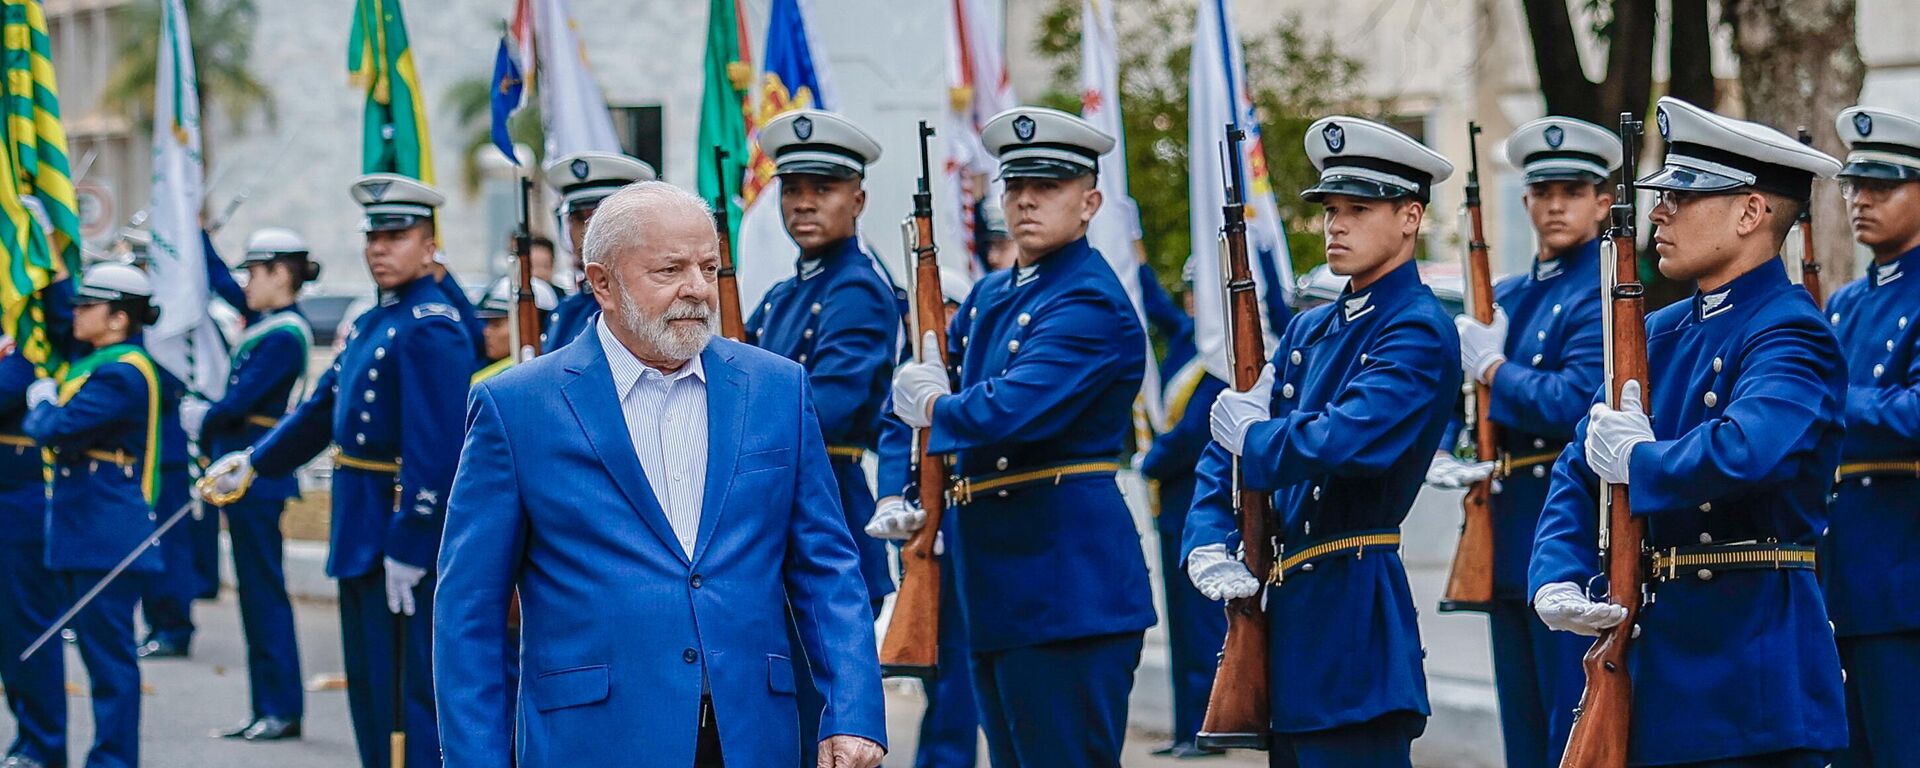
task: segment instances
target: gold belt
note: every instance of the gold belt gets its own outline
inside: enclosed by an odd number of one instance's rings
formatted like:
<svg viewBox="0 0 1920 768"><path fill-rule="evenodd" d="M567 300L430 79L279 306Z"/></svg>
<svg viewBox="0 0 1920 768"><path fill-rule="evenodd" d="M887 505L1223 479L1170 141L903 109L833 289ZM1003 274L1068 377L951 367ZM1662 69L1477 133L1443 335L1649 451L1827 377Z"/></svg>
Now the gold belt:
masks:
<svg viewBox="0 0 1920 768"><path fill-rule="evenodd" d="M1515 470L1522 469L1544 464L1550 464L1556 460L1561 452L1554 452L1535 454L1516 458L1509 454L1504 452L1500 455L1494 476L1502 478L1511 477Z"/></svg>
<svg viewBox="0 0 1920 768"><path fill-rule="evenodd" d="M22 435L0 434L0 445L17 447L18 448L34 448L38 446L32 439Z"/></svg>
<svg viewBox="0 0 1920 768"><path fill-rule="evenodd" d="M833 458L842 458L856 463L862 460L866 452L864 448L853 446L838 446L828 445L827 454Z"/></svg>
<svg viewBox="0 0 1920 768"><path fill-rule="evenodd" d="M1297 571L1310 570L1312 561L1352 553L1358 558L1363 557L1366 550L1371 548L1390 547L1397 548L1401 542L1401 534L1397 532L1359 534L1330 540L1311 545L1281 559L1270 574L1268 581L1271 585L1283 583L1286 576Z"/></svg>
<svg viewBox="0 0 1920 768"><path fill-rule="evenodd" d="M266 428L271 429L278 425L279 419L262 415L251 415L246 417L245 421L249 424Z"/></svg>
<svg viewBox="0 0 1920 768"><path fill-rule="evenodd" d="M91 460L110 463L123 467L131 467L136 465L137 459L132 455L120 450L110 452L96 449L85 450L83 455Z"/></svg>
<svg viewBox="0 0 1920 768"><path fill-rule="evenodd" d="M339 446L334 445L335 454L333 459L336 466L368 472L392 474L397 474L400 470L401 465L397 459L390 461L355 457L344 452Z"/></svg>
<svg viewBox="0 0 1920 768"><path fill-rule="evenodd" d="M1058 485L1062 480L1093 475L1109 475L1122 470L1121 462L1108 460L1059 464L1032 470L958 478L949 492L954 503L963 505L972 503L975 495L992 491L1004 491L1028 485L1045 484Z"/></svg>
<svg viewBox="0 0 1920 768"><path fill-rule="evenodd" d="M1675 547L1652 552L1650 572L1656 580L1665 581L1677 578L1684 573L1697 576L1703 580L1712 578L1712 571L1750 570L1815 569L1817 559L1815 549L1810 546L1767 544L1732 544L1694 547Z"/></svg>
<svg viewBox="0 0 1920 768"><path fill-rule="evenodd" d="M1920 459L1894 459L1843 463L1835 470L1835 483L1854 477L1880 475L1896 475L1920 478Z"/></svg>

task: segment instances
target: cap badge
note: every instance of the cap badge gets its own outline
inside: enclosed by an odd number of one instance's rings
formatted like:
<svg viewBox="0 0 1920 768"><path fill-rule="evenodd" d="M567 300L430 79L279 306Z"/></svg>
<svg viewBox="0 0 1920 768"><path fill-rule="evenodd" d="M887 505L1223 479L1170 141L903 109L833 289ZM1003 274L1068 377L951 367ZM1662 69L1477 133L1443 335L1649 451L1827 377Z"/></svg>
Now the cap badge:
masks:
<svg viewBox="0 0 1920 768"><path fill-rule="evenodd" d="M1544 132L1544 138L1549 148L1557 150L1563 146L1565 137L1564 129L1556 125L1547 127Z"/></svg>
<svg viewBox="0 0 1920 768"><path fill-rule="evenodd" d="M570 165L570 172L576 179L584 181L588 176L590 172L590 164L586 159L582 158L573 160Z"/></svg>
<svg viewBox="0 0 1920 768"><path fill-rule="evenodd" d="M1032 141L1036 133L1036 123L1030 116L1022 115L1014 120L1012 126L1016 136L1022 142Z"/></svg>
<svg viewBox="0 0 1920 768"><path fill-rule="evenodd" d="M363 184L363 188L365 189L368 196L373 202L381 202L385 197L391 186L391 182L387 181L374 181Z"/></svg>
<svg viewBox="0 0 1920 768"><path fill-rule="evenodd" d="M1656 116L1656 122L1658 130L1663 140L1670 139L1670 121L1666 110L1662 107L1657 109Z"/></svg>
<svg viewBox="0 0 1920 768"><path fill-rule="evenodd" d="M797 138L802 141L809 141L813 133L813 122L809 117L801 116L794 120L793 125L793 130Z"/></svg>
<svg viewBox="0 0 1920 768"><path fill-rule="evenodd" d="M1345 143L1344 130L1338 123L1327 125L1323 130L1323 140L1329 152L1338 153L1344 150Z"/></svg>
<svg viewBox="0 0 1920 768"><path fill-rule="evenodd" d="M1861 137L1866 137L1870 135L1873 129L1873 121L1871 116L1866 113L1863 112L1854 114L1853 121L1853 125Z"/></svg>

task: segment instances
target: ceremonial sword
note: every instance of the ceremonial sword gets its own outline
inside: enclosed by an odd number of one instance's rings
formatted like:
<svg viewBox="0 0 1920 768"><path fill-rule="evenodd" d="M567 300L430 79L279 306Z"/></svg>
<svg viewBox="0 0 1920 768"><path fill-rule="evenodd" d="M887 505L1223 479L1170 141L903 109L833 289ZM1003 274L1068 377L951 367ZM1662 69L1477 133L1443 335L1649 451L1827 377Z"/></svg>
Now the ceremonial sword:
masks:
<svg viewBox="0 0 1920 768"><path fill-rule="evenodd" d="M190 500L172 513L158 528L129 553L19 655L18 660L25 661L53 637L120 575L142 554L159 543L162 536L190 512L200 503L196 500Z"/></svg>

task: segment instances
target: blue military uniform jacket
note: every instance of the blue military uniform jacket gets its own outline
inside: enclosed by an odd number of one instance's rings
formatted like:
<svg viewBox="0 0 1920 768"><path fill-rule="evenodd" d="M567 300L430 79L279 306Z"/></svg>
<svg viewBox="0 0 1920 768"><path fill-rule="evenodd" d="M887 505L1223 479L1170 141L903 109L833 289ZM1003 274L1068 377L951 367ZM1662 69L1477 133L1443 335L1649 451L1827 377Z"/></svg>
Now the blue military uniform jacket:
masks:
<svg viewBox="0 0 1920 768"><path fill-rule="evenodd" d="M1502 280L1494 289L1496 303L1508 314L1509 331L1504 352L1508 360L1495 371L1489 415L1498 428L1501 454L1514 466L1511 475L1502 479L1500 492L1492 497L1494 529L1494 583L1497 598L1528 602L1528 568L1540 511L1546 497L1552 462L1572 439L1576 423L1584 417L1603 376L1604 332L1598 277L1599 239L1552 260L1535 262L1530 273ZM1450 451L1455 443L1451 435L1441 448ZM1449 434L1464 435L1457 420Z"/></svg>
<svg viewBox="0 0 1920 768"><path fill-rule="evenodd" d="M1781 262L1772 260L1715 291L1660 310L1648 318L1649 406L1656 441L1634 448L1628 472L1632 513L1646 518L1648 546L1655 548L1756 541L1808 545L1826 528L1826 497L1841 450L1845 373L1835 338L1808 295L1788 280ZM1829 750L1845 744L1847 735L1839 664L1832 629L1812 570L1739 570L1651 583L1651 601L1640 614L1641 635L1633 645L1629 662L1635 697L1629 760L1636 765L1702 761L1796 749ZM1600 571L1596 553L1598 481L1584 459L1585 420L1556 464L1530 570L1530 593L1554 581L1587 585Z"/></svg>
<svg viewBox="0 0 1920 768"><path fill-rule="evenodd" d="M581 290L561 298L552 314L547 328L545 350L551 352L570 343L583 335L586 330L592 327L592 321L600 315L600 307L591 289L583 285Z"/></svg>
<svg viewBox="0 0 1920 768"><path fill-rule="evenodd" d="M1846 429L1842 466L1865 462L1920 462L1920 251L1919 247L1884 265L1869 265L1866 276L1834 292L1827 309L1847 362ZM1849 476L1838 484L1829 509L1831 527L1821 559L1828 608L1840 636L1870 635L1920 630L1920 531L1920 484L1911 470Z"/></svg>
<svg viewBox="0 0 1920 768"><path fill-rule="evenodd" d="M0 358L0 542L40 542L44 540L47 514L46 480L40 447L24 432L23 423L27 412L25 392L37 378L32 364L17 349Z"/></svg>
<svg viewBox="0 0 1920 768"><path fill-rule="evenodd" d="M46 565L53 570L107 571L155 531L161 443L162 373L142 347L137 334L121 345L112 346L73 363L61 385L58 403L43 403L29 411L23 424L26 435L52 451ZM161 552L152 548L134 561L129 571L154 574L162 569Z"/></svg>
<svg viewBox="0 0 1920 768"><path fill-rule="evenodd" d="M251 463L261 476L287 475L332 443L339 445L333 482L332 531L327 574L336 578L359 576L379 567L383 555L407 564L431 568L436 559L448 492L459 456L463 406L476 360L461 314L446 301L442 290L429 275L381 296L379 304L356 320L345 348L315 386L313 394L255 445Z"/></svg>
<svg viewBox="0 0 1920 768"><path fill-rule="evenodd" d="M313 336L305 317L296 306L262 314L252 319L232 355L231 371L225 395L208 409L202 431L203 440L209 445L211 455L220 456L254 445L286 415L305 373ZM278 500L298 495L297 480L290 474L257 477L247 491L248 495Z"/></svg>
<svg viewBox="0 0 1920 768"><path fill-rule="evenodd" d="M959 366L955 394L937 399L931 430L931 451L954 456L954 473L971 479L1082 462L1116 462L1128 445L1132 408L1145 366L1145 336L1125 290L1100 255L1083 238L1060 248L1031 268L1002 270L980 280L960 307L948 331L949 360ZM1143 630L1156 621L1139 535L1111 475L1087 475L980 495L954 510L959 534L955 562L958 590L976 654L1079 638ZM906 477L905 455L895 455L882 479L897 482Z"/></svg>
<svg viewBox="0 0 1920 768"><path fill-rule="evenodd" d="M870 596L875 600L893 592L885 543L866 535L863 530L876 506L860 460L864 452L875 447L877 427L897 350L901 321L894 289L853 237L831 247L821 258L799 260L795 277L776 284L746 324L750 342L802 364L807 373L822 431L839 485L843 511L861 556L861 571Z"/></svg>
<svg viewBox="0 0 1920 768"><path fill-rule="evenodd" d="M1276 371L1270 420L1250 427L1240 465L1247 488L1271 491L1273 508L1280 521L1282 555L1358 535L1397 534L1420 488L1461 382L1457 336L1451 318L1408 262L1359 292L1348 291L1336 302L1304 312L1290 322L1272 361ZM1380 548L1321 561L1269 588L1267 602L1272 628L1272 727L1279 733L1311 732L1364 722L1393 712L1429 713L1416 613L1398 548ZM1231 507L1230 453L1216 443L1202 453L1195 502L1187 521L1184 551L1225 541L1231 550L1240 543Z"/></svg>

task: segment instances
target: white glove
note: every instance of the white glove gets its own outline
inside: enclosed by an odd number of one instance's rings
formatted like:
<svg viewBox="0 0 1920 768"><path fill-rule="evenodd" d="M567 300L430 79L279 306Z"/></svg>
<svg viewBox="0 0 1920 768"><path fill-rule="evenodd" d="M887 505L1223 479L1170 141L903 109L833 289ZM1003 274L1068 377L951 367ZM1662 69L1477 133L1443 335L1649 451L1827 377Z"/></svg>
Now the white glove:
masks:
<svg viewBox="0 0 1920 768"><path fill-rule="evenodd" d="M1259 592L1261 584L1240 560L1229 554L1225 543L1206 545L1195 549L1188 557L1187 570L1191 582L1208 600L1221 601L1251 597Z"/></svg>
<svg viewBox="0 0 1920 768"><path fill-rule="evenodd" d="M1492 461L1480 462L1468 462L1460 460L1448 453L1436 453L1427 472L1425 481L1427 485L1440 489L1451 490L1464 489L1491 476L1496 464Z"/></svg>
<svg viewBox="0 0 1920 768"><path fill-rule="evenodd" d="M1601 631L1618 625L1625 619L1627 611L1625 607L1608 602L1598 602L1589 600L1582 589L1574 582L1557 582L1543 585L1533 598L1533 607L1543 623L1552 629L1571 632L1586 636L1597 636Z"/></svg>
<svg viewBox="0 0 1920 768"><path fill-rule="evenodd" d="M1503 309L1496 306L1492 322L1488 324L1482 324L1469 315L1460 315L1454 319L1459 338L1462 369L1476 381L1486 382L1486 375L1493 366L1506 360L1504 350L1509 328L1509 320Z"/></svg>
<svg viewBox="0 0 1920 768"><path fill-rule="evenodd" d="M944 365L941 361L939 346L934 333L930 331L922 336L920 361L903 364L895 373L892 385L893 413L912 428L925 428L930 426L929 406L937 397L951 394L950 382Z"/></svg>
<svg viewBox="0 0 1920 768"><path fill-rule="evenodd" d="M180 422L183 429L190 441L199 442L206 417L211 407L210 403L200 398L189 396L182 401L180 408Z"/></svg>
<svg viewBox="0 0 1920 768"><path fill-rule="evenodd" d="M1611 484L1627 484L1632 449L1637 445L1655 439L1649 420L1641 403L1641 385L1631 380L1622 386L1618 410L1599 402L1590 408L1587 434L1584 446L1587 463L1603 482Z"/></svg>
<svg viewBox="0 0 1920 768"><path fill-rule="evenodd" d="M206 477L212 479L215 491L221 494L231 494L243 487L253 474L250 459L250 450L230 453L216 461L206 472Z"/></svg>
<svg viewBox="0 0 1920 768"><path fill-rule="evenodd" d="M1267 364L1252 388L1245 392L1229 389L1218 396L1210 412L1210 427L1213 439L1236 456L1242 455L1247 430L1253 425L1270 419L1270 402L1275 373L1273 365Z"/></svg>
<svg viewBox="0 0 1920 768"><path fill-rule="evenodd" d="M390 613L411 616L415 614L416 603L413 591L426 575L426 569L406 564L387 556L384 561L386 597Z"/></svg>
<svg viewBox="0 0 1920 768"><path fill-rule="evenodd" d="M889 496L878 501L874 514L864 528L864 532L875 539L903 541L908 539L925 525L926 513L916 505L908 504L901 496Z"/></svg>
<svg viewBox="0 0 1920 768"><path fill-rule="evenodd" d="M36 408L39 404L57 402L59 385L52 378L39 378L30 385L26 392L26 398L29 409Z"/></svg>

